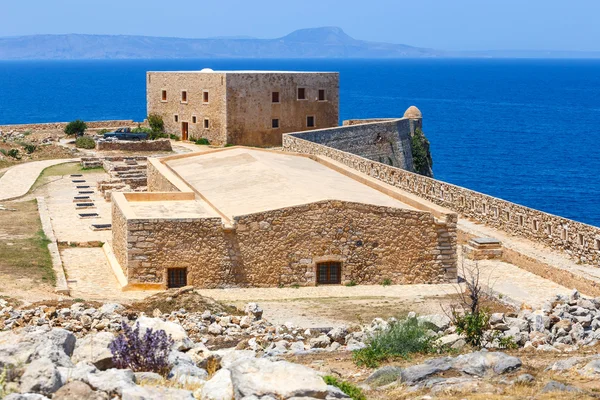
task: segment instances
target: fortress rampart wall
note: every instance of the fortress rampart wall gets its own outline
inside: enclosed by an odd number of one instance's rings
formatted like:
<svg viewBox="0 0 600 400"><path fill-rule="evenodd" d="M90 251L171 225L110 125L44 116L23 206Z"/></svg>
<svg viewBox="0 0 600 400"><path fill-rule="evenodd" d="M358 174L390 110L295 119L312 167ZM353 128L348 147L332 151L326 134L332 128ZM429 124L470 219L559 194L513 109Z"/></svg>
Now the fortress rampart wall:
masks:
<svg viewBox="0 0 600 400"><path fill-rule="evenodd" d="M34 132L41 131L63 130L69 122L52 122L50 123L18 124L6 125L0 125L0 131L7 132L14 131L21 132L30 131ZM88 129L104 129L123 127L134 127L138 125L138 123L132 120L107 120L105 121L86 121ZM146 121L142 122L139 122L139 125L146 126Z"/></svg>
<svg viewBox="0 0 600 400"><path fill-rule="evenodd" d="M374 132L386 130L392 122L381 122L283 135L283 150L293 152L325 156L379 180L399 188L464 216L515 236L519 236L565 252L570 258L583 263L600 266L600 228L585 224L530 208L468 189L410 172L400 168L375 161L359 150L354 154L355 147L342 138L361 138L368 137ZM411 121L404 119L398 121Z"/></svg>

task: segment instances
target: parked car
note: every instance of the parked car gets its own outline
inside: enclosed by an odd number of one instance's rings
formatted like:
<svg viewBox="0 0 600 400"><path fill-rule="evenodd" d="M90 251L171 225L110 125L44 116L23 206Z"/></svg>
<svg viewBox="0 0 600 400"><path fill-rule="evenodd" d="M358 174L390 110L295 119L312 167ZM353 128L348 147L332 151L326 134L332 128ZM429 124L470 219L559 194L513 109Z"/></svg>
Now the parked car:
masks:
<svg viewBox="0 0 600 400"><path fill-rule="evenodd" d="M115 138L119 140L148 140L148 134L144 132L140 132L134 133L131 128L127 127L121 127L113 132L109 132L104 134L104 138Z"/></svg>

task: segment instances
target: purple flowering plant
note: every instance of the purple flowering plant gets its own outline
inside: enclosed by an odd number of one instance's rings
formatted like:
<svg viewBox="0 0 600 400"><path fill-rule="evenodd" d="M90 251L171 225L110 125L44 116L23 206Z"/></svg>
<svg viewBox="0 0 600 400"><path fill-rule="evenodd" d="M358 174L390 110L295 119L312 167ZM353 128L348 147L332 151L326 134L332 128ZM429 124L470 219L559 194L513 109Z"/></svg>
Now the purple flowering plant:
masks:
<svg viewBox="0 0 600 400"><path fill-rule="evenodd" d="M122 321L122 332L110 343L109 348L112 354L114 363L117 368L125 369L128 368L135 372L155 372L163 376L167 376L170 369L168 358L173 342L172 338L163 330L154 330L147 328L144 335L140 336L139 324L137 322L134 329L126 323Z"/></svg>

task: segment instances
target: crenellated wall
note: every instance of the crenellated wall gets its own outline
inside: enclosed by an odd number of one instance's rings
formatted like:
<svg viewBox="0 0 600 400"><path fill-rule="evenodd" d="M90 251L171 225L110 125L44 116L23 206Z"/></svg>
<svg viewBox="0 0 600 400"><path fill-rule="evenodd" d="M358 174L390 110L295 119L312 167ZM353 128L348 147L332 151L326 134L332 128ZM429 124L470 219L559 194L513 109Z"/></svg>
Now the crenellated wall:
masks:
<svg viewBox="0 0 600 400"><path fill-rule="evenodd" d="M600 228L550 214L424 176L369 159L360 152L353 154L351 146L333 146L345 133L351 137L360 136L355 130L367 128L365 133L377 131L372 125L388 126L390 122L380 122L304 133L288 134L283 135L283 150L293 152L325 156L370 176L465 216L510 234L532 240L555 249L563 250L568 256L580 262L595 265L600 265Z"/></svg>

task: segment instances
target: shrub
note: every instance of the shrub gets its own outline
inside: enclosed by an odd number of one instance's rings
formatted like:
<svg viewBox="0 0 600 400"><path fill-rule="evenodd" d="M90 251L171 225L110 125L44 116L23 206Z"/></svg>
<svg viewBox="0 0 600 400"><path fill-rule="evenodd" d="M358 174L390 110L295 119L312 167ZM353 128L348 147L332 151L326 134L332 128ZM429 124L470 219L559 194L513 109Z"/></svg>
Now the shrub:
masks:
<svg viewBox="0 0 600 400"><path fill-rule="evenodd" d="M177 135L171 134L170 133L169 138L172 140L179 141L181 140Z"/></svg>
<svg viewBox="0 0 600 400"><path fill-rule="evenodd" d="M30 130L26 130L23 134L24 136L28 136L32 134L32 131Z"/></svg>
<svg viewBox="0 0 600 400"><path fill-rule="evenodd" d="M382 283L382 286L390 286L392 283L391 279L387 278L385 278Z"/></svg>
<svg viewBox="0 0 600 400"><path fill-rule="evenodd" d="M468 311L463 314L461 314L453 310L452 313L452 318L453 322L456 327L456 332L465 336L465 341L473 346L480 347L482 344L484 338L484 334L489 322L489 314L484 310L480 310L473 312Z"/></svg>
<svg viewBox="0 0 600 400"><path fill-rule="evenodd" d="M361 389L351 383L344 381L340 381L336 378L327 374L323 379L327 385L331 385L336 387L349 396L354 400L368 400L364 394Z"/></svg>
<svg viewBox="0 0 600 400"><path fill-rule="evenodd" d="M420 323L414 316L398 322L390 326L389 328L378 333L370 340L365 348L357 350L353 353L353 359L358 366L362 365L372 368L376 367L380 362L389 358L398 357L406 358L413 353L429 353L435 350L434 342L437 337L429 335L427 327Z"/></svg>
<svg viewBox="0 0 600 400"><path fill-rule="evenodd" d="M126 322L122 322L122 333L117 336L109 346L116 367L122 369L128 368L136 372L154 372L166 377L170 369L168 358L173 342L170 336L168 336L164 330L153 330L148 328L141 338L138 323L133 330Z"/></svg>
<svg viewBox="0 0 600 400"><path fill-rule="evenodd" d="M37 146L33 144L29 143L25 144L24 143L24 148L27 154L32 154L37 148Z"/></svg>
<svg viewBox="0 0 600 400"><path fill-rule="evenodd" d="M345 286L350 287L356 286L359 284L354 280L352 280L345 285Z"/></svg>
<svg viewBox="0 0 600 400"><path fill-rule="evenodd" d="M149 135L153 133L152 129L144 127L141 127L139 126L133 129L132 128L132 133L148 133Z"/></svg>
<svg viewBox="0 0 600 400"><path fill-rule="evenodd" d="M90 149L94 149L96 144L92 137L86 136L82 136L77 138L75 142L75 146L78 148Z"/></svg>
<svg viewBox="0 0 600 400"><path fill-rule="evenodd" d="M157 114L149 114L147 120L148 118L148 123L150 127L151 131L158 133L163 133L164 131L164 122L161 116Z"/></svg>
<svg viewBox="0 0 600 400"><path fill-rule="evenodd" d="M9 150L8 150L6 154L8 156L15 159L19 159L21 158L19 150L14 148Z"/></svg>
<svg viewBox="0 0 600 400"><path fill-rule="evenodd" d="M6 149L0 149L0 153L4 155L4 156L8 156L8 153Z"/></svg>
<svg viewBox="0 0 600 400"><path fill-rule="evenodd" d="M87 128L87 124L83 121L78 119L73 121L69 122L65 128L64 132L68 135L75 135L79 136L83 135L85 131Z"/></svg>
<svg viewBox="0 0 600 400"><path fill-rule="evenodd" d="M428 140L425 136L421 129L416 129L411 139L411 145L414 171L422 175L429 175L429 169L433 166L433 162L429 150L430 145Z"/></svg>
<svg viewBox="0 0 600 400"><path fill-rule="evenodd" d="M105 135L103 134L107 133L112 131L108 129L99 129L101 130L97 131L97 134L100 135Z"/></svg>
<svg viewBox="0 0 600 400"><path fill-rule="evenodd" d="M198 145L208 145L211 143L205 138L199 138L201 139L198 139L194 142Z"/></svg>

